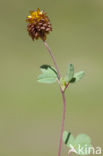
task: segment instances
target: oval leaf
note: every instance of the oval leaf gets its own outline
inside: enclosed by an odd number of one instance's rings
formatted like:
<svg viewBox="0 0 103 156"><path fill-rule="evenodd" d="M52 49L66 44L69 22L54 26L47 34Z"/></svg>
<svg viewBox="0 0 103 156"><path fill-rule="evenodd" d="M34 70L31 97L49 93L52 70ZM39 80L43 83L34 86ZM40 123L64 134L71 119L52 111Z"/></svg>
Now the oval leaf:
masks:
<svg viewBox="0 0 103 156"><path fill-rule="evenodd" d="M85 134L79 134L76 138L75 140L73 136L73 134L72 136L69 132L65 131L63 133L63 141L66 145L66 146L70 148L70 150L71 150L75 153L79 155L86 155L90 154L90 151L88 150L91 146L92 148L91 144L91 140L89 136Z"/></svg>
<svg viewBox="0 0 103 156"><path fill-rule="evenodd" d="M91 153L88 153L89 151L85 149L89 149L90 146L91 148L91 140L89 136L85 134L81 134L77 136L75 140L75 144L74 147L77 153L77 154L82 155L87 155ZM81 149L83 150L80 150Z"/></svg>
<svg viewBox="0 0 103 156"><path fill-rule="evenodd" d="M74 138L72 134L66 131L64 131L63 134L63 141L66 145L66 146L70 148L71 147L70 144L74 145Z"/></svg>
<svg viewBox="0 0 103 156"><path fill-rule="evenodd" d="M74 65L73 64L69 64L68 67L67 73L65 79L66 83L67 82L71 81L74 75Z"/></svg>
<svg viewBox="0 0 103 156"><path fill-rule="evenodd" d="M39 81L37 82L46 83L52 83L56 82L57 78L57 73L55 69L49 65L43 65L39 68L41 68L42 74L39 75L37 80Z"/></svg>
<svg viewBox="0 0 103 156"><path fill-rule="evenodd" d="M78 81L82 79L85 74L85 72L84 71L80 71L80 72L74 74L73 78L71 79L70 83L73 83Z"/></svg>

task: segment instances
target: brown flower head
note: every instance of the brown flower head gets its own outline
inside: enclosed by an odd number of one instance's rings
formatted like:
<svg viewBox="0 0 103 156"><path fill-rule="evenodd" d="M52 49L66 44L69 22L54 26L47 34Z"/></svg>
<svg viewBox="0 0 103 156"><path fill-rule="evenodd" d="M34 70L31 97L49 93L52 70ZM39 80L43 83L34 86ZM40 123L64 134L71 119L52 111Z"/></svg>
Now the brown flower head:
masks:
<svg viewBox="0 0 103 156"><path fill-rule="evenodd" d="M41 12L39 9L39 8L35 11L30 11L30 16L28 16L26 20L28 24L27 27L27 31L28 31L30 36L31 36L34 41L34 39L43 38L41 39L46 40L46 36L51 30L52 32L52 27L48 17L47 15L46 17L46 13L42 10Z"/></svg>

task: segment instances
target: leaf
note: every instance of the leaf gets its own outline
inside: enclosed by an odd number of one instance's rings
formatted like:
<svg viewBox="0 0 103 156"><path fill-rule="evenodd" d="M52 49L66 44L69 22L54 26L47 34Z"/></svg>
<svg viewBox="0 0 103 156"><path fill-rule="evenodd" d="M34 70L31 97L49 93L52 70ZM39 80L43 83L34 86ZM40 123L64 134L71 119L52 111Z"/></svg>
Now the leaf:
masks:
<svg viewBox="0 0 103 156"><path fill-rule="evenodd" d="M78 81L82 79L85 74L85 72L84 71L80 71L80 72L74 74L73 78L71 79L70 83L73 83Z"/></svg>
<svg viewBox="0 0 103 156"><path fill-rule="evenodd" d="M63 134L63 141L66 145L68 147L73 150L76 154L81 155L85 155L90 154L87 149L90 147L91 147L91 140L89 136L85 134L79 134L76 138L75 140L73 136L74 135L72 135L66 131L64 131ZM82 150L83 151L80 150L81 148Z"/></svg>
<svg viewBox="0 0 103 156"><path fill-rule="evenodd" d="M87 152L89 151L85 149L89 149L87 148L91 147L91 140L89 136L85 134L80 134L76 137L75 142L75 143L74 147L77 153L77 154L82 155L88 155L89 153ZM78 150L82 148L83 150L82 151Z"/></svg>
<svg viewBox="0 0 103 156"><path fill-rule="evenodd" d="M85 134L80 134L76 137L75 142L76 144L80 143L83 147L85 143L88 144L92 143L91 142L91 140L89 136Z"/></svg>
<svg viewBox="0 0 103 156"><path fill-rule="evenodd" d="M63 142L67 145L65 146L69 147L71 146L69 145L74 143L74 138L72 134L70 132L64 131L63 134Z"/></svg>
<svg viewBox="0 0 103 156"><path fill-rule="evenodd" d="M74 75L74 65L73 64L69 64L68 67L67 73L65 79L66 83L67 82L71 81Z"/></svg>
<svg viewBox="0 0 103 156"><path fill-rule="evenodd" d="M40 68L42 72L43 73L39 75L37 80L39 81L37 82L46 83L52 83L56 82L57 78L57 73L55 69L49 65L42 65Z"/></svg>

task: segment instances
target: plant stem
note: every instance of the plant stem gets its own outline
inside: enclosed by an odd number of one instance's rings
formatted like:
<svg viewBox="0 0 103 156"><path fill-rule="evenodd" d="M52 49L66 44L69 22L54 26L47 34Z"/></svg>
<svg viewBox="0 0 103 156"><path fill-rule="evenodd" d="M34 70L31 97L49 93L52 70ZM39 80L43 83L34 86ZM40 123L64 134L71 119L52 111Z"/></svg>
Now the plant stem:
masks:
<svg viewBox="0 0 103 156"><path fill-rule="evenodd" d="M61 154L62 142L63 133L64 129L64 124L66 111L66 102L65 95L64 91L61 90L61 92L63 100L63 113L62 118L61 131L60 136L59 147L58 156L62 155Z"/></svg>
<svg viewBox="0 0 103 156"><path fill-rule="evenodd" d="M62 95L63 103L63 109L62 122L61 127L60 138L59 145L58 156L61 156L62 143L62 139L64 128L65 115L66 111L66 103L65 94L65 90L64 92L60 86L60 91ZM57 71L58 77L59 81L61 77L59 69L53 54L51 50L46 42L46 41L43 40L44 45L47 49L51 57Z"/></svg>
<svg viewBox="0 0 103 156"><path fill-rule="evenodd" d="M47 48L50 55L54 64L57 71L58 77L60 80L60 72L57 64L55 58L53 54L46 41L44 40L43 39L44 46Z"/></svg>

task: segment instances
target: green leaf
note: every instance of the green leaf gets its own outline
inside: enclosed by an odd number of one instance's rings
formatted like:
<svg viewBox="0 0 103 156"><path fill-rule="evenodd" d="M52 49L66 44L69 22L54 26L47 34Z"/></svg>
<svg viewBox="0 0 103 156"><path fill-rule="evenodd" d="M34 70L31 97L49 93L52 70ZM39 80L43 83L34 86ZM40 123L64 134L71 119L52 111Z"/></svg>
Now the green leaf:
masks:
<svg viewBox="0 0 103 156"><path fill-rule="evenodd" d="M87 148L91 147L91 140L89 136L85 134L81 134L76 137L74 147L77 153L77 154L82 155L88 155L88 151L85 149L89 149ZM83 149L81 152L79 149L79 147ZM83 151L83 152L82 153L82 151Z"/></svg>
<svg viewBox="0 0 103 156"><path fill-rule="evenodd" d="M73 146L74 141L74 137L73 136L70 132L64 131L63 134L63 141L66 145L66 146L70 148L70 144L72 144Z"/></svg>
<svg viewBox="0 0 103 156"><path fill-rule="evenodd" d="M37 82L46 83L52 83L56 82L56 81L58 77L57 78L57 73L55 69L56 68L54 68L49 65L42 65L40 68L42 72L43 73L39 75L37 80L39 81Z"/></svg>
<svg viewBox="0 0 103 156"><path fill-rule="evenodd" d="M67 73L65 79L66 83L67 82L71 81L74 75L74 65L73 64L69 64L68 67Z"/></svg>
<svg viewBox="0 0 103 156"><path fill-rule="evenodd" d="M75 140L73 136L73 135L69 133L66 131L64 131L63 134L63 141L66 145L68 147L73 150L74 150L75 153L79 155L86 155L91 153L88 153L88 150L85 149L88 149L90 146L91 148L91 140L89 136L85 134L79 134L76 138ZM80 150L82 147L82 151Z"/></svg>
<svg viewBox="0 0 103 156"><path fill-rule="evenodd" d="M82 79L85 74L85 72L84 71L80 71L80 72L74 74L73 78L71 79L70 83L73 83L78 81Z"/></svg>

